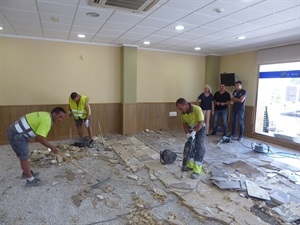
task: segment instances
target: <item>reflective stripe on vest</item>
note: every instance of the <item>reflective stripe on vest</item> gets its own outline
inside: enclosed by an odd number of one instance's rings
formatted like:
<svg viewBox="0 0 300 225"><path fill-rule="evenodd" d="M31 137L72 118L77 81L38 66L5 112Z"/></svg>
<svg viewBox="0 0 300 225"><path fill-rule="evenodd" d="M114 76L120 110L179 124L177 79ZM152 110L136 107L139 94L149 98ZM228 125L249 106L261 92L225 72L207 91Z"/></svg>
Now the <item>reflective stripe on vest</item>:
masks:
<svg viewBox="0 0 300 225"><path fill-rule="evenodd" d="M32 129L29 125L25 117L24 116L22 117L17 121L16 120L15 127L15 128L18 133L22 133L25 137L29 138L30 137L36 137L36 135Z"/></svg>

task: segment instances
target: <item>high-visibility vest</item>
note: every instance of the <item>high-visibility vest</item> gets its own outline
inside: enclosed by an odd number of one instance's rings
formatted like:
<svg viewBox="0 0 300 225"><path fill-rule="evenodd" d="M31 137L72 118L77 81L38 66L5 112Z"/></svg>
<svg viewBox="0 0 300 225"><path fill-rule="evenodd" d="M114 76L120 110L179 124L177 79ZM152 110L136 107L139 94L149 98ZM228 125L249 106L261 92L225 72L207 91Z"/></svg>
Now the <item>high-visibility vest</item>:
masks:
<svg viewBox="0 0 300 225"><path fill-rule="evenodd" d="M81 96L79 102L77 106L77 103L71 98L69 98L69 102L70 108L75 119L77 120L78 118L85 119L87 117L85 107L86 102L88 99L88 97L86 96ZM90 112L91 114L91 111L89 107Z"/></svg>
<svg viewBox="0 0 300 225"><path fill-rule="evenodd" d="M52 125L52 120L51 116L49 112L35 112L24 115L20 118L14 124L14 128L18 133L22 134L27 138L32 138L37 136L38 135L45 137L46 137Z"/></svg>
<svg viewBox="0 0 300 225"><path fill-rule="evenodd" d="M18 133L23 133L24 136L28 138L36 137L36 135L32 129L29 125L25 117L26 116L24 116L19 119L19 120L15 122L15 128Z"/></svg>

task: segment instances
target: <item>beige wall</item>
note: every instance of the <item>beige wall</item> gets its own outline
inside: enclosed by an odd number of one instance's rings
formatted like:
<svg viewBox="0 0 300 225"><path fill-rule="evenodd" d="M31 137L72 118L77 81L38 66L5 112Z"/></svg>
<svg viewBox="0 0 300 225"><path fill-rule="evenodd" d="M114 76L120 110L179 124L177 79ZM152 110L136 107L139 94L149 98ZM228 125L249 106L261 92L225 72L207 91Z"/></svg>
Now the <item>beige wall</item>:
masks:
<svg viewBox="0 0 300 225"><path fill-rule="evenodd" d="M238 77L238 80L241 80L243 84L243 88L247 91L247 94L246 105L251 106L255 106L256 102L257 87L258 71L258 66L256 62L256 52L245 52L247 53L236 54L224 56L221 57L220 66L220 73L229 72L233 72L237 73ZM233 89L228 89L229 92L233 91Z"/></svg>
<svg viewBox="0 0 300 225"><path fill-rule="evenodd" d="M121 101L121 49L117 47L99 46L37 40L10 38L1 38L0 40L1 61L0 78L0 105L18 105L53 104L64 104L68 102L68 97L72 91L76 91L81 94L88 95L91 103L116 103Z"/></svg>
<svg viewBox="0 0 300 225"><path fill-rule="evenodd" d="M139 50L138 53L137 78L137 102L175 102L179 97L183 97L190 101L195 101L199 94L203 90L205 75L205 57L199 56L181 54L177 54L157 51Z"/></svg>

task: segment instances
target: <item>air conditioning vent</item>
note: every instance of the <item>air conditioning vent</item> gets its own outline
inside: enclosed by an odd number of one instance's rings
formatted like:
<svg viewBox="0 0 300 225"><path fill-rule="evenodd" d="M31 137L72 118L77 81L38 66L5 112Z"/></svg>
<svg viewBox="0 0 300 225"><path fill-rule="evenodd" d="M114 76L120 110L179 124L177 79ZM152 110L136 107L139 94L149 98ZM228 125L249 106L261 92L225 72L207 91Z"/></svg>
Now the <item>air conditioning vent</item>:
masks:
<svg viewBox="0 0 300 225"><path fill-rule="evenodd" d="M102 7L109 8L119 9L132 11L135 12L147 11L156 4L159 0L89 0L89 5Z"/></svg>

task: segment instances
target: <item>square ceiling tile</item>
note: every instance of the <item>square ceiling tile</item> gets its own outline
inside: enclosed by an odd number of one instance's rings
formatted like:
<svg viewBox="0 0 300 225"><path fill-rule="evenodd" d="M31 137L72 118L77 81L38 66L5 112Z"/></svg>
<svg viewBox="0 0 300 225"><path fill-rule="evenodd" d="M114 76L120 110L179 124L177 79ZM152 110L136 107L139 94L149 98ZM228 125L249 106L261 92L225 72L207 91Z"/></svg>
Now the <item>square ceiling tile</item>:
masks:
<svg viewBox="0 0 300 225"><path fill-rule="evenodd" d="M274 14L267 16L251 21L251 24L257 25L261 25L265 27L274 25L289 21L290 20L291 20L290 18L281 16Z"/></svg>
<svg viewBox="0 0 300 225"><path fill-rule="evenodd" d="M185 11L178 9L170 8L163 6L157 10L150 15L149 17L151 18L164 20L171 21L177 20L183 17L188 15L189 13Z"/></svg>
<svg viewBox="0 0 300 225"><path fill-rule="evenodd" d="M119 22L121 21L126 24L134 25L141 21L144 17L141 15L135 14L132 12L121 12L115 11L111 16L109 20L112 22Z"/></svg>
<svg viewBox="0 0 300 225"><path fill-rule="evenodd" d="M254 9L271 13L269 12L274 13L282 11L296 6L298 5L299 7L300 2L297 0L277 0L276 3L277 4L274 4L274 0L266 0L268 1L263 1L255 5L251 6L252 9Z"/></svg>
<svg viewBox="0 0 300 225"><path fill-rule="evenodd" d="M104 20L100 20L94 19L96 20L84 18L75 17L77 18L75 20L73 26L80 26L95 27L93 28L97 30L99 29L104 25L105 21Z"/></svg>
<svg viewBox="0 0 300 225"><path fill-rule="evenodd" d="M233 27L242 23L238 21L236 21L225 19L221 19L223 18L216 20L208 23L203 26L207 27L212 28L220 30L224 30L228 28Z"/></svg>
<svg viewBox="0 0 300 225"><path fill-rule="evenodd" d="M69 32L71 28L71 25L65 24L59 24L55 23L43 22L42 24L43 30L51 30L52 32L57 31L65 31Z"/></svg>
<svg viewBox="0 0 300 225"><path fill-rule="evenodd" d="M37 12L22 10L15 9L9 8L2 8L1 11L3 15L4 15L7 20L13 19L28 20L35 21L39 21L39 16Z"/></svg>
<svg viewBox="0 0 300 225"><path fill-rule="evenodd" d="M56 39L60 39L67 40L69 35L69 31L57 30L52 30L44 29L43 31L45 39L46 38L52 39L52 38Z"/></svg>
<svg viewBox="0 0 300 225"><path fill-rule="evenodd" d="M77 7L75 6L62 4L60 3L56 3L45 1L38 1L38 8L40 13L45 13L53 15L72 16L74 18Z"/></svg>
<svg viewBox="0 0 300 225"><path fill-rule="evenodd" d="M142 33L146 35L149 35L155 32L156 31L158 30L155 28L141 26L137 25L139 26L135 26L129 30L131 31L129 32Z"/></svg>
<svg viewBox="0 0 300 225"><path fill-rule="evenodd" d="M184 10L185 11L192 12L196 11L205 6L209 4L210 3L214 2L214 0L200 0L202 1L196 0L192 0L184 1L180 0L176 0L174 1L168 1L164 6L171 8Z"/></svg>
<svg viewBox="0 0 300 225"><path fill-rule="evenodd" d="M165 27L170 24L170 21L157 19L153 18L147 18L138 23L139 26L149 27L153 28L160 29L164 27Z"/></svg>
<svg viewBox="0 0 300 225"><path fill-rule="evenodd" d="M54 15L46 13L40 13L40 17L42 22L52 23L59 24L70 24L70 26L73 22L73 17L67 16L58 15ZM58 22L54 22L56 21L58 20Z"/></svg>
<svg viewBox="0 0 300 225"><path fill-rule="evenodd" d="M128 30L133 27L131 26L133 25L120 23L112 22L108 21L108 22L104 24L102 28L104 29L113 30L127 31Z"/></svg>
<svg viewBox="0 0 300 225"><path fill-rule="evenodd" d="M254 20L268 15L272 13L265 12L260 10L258 10L251 8L246 8L242 10L241 10L226 16L225 18L228 19L241 22L246 22Z"/></svg>
<svg viewBox="0 0 300 225"><path fill-rule="evenodd" d="M179 22L190 24L194 25L199 26L203 25L209 22L211 22L219 18L216 16L210 16L202 14L197 13L193 13L191 14L190 14L185 17L180 19Z"/></svg>
<svg viewBox="0 0 300 225"><path fill-rule="evenodd" d="M27 1L21 0L1 0L0 5L0 9L3 8L7 8L18 9L24 11L22 10L29 11L35 11L36 13L37 9L35 0L25 0Z"/></svg>

